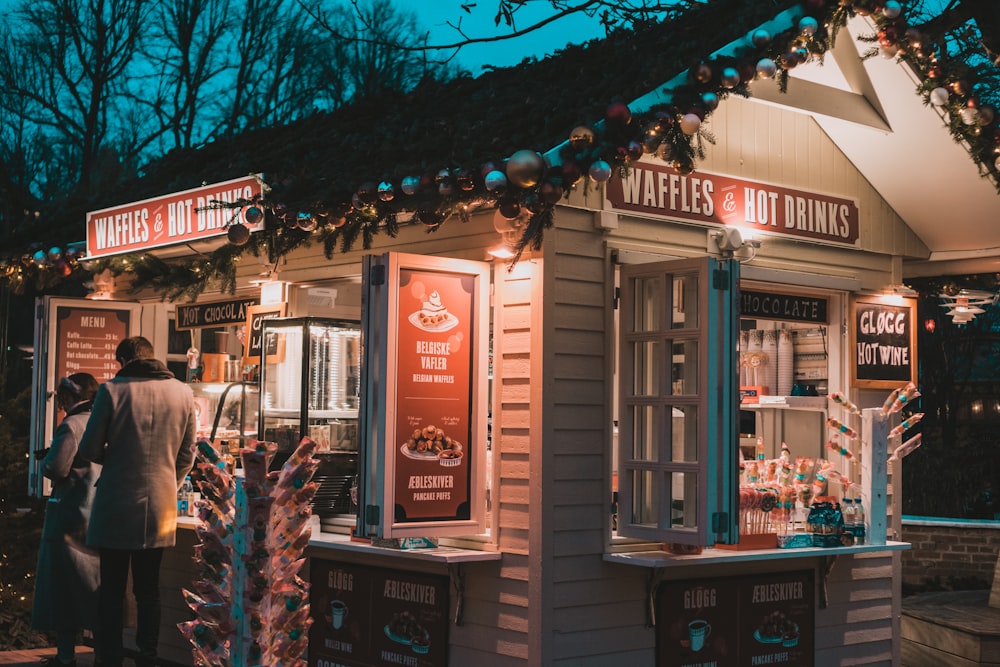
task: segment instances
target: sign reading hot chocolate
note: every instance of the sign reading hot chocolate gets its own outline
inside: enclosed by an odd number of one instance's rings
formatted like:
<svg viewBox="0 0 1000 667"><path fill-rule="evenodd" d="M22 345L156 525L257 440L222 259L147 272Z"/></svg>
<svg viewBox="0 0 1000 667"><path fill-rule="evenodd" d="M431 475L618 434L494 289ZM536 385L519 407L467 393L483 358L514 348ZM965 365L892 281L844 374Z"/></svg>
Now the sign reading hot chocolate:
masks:
<svg viewBox="0 0 1000 667"><path fill-rule="evenodd" d="M194 241L226 234L229 225L235 222L245 224L237 208L218 206L251 200L262 195L262 180L258 175L245 177L146 200L87 213L86 222L87 257L90 259L124 253L145 251L153 248ZM263 222L248 226L252 232L262 228Z"/></svg>
<svg viewBox="0 0 1000 667"><path fill-rule="evenodd" d="M859 237L859 211L855 200L698 171L685 176L664 164L641 162L632 167L624 178L616 175L607 183L606 197L614 209L698 223L738 226L742 229L777 234L821 242L855 245Z"/></svg>

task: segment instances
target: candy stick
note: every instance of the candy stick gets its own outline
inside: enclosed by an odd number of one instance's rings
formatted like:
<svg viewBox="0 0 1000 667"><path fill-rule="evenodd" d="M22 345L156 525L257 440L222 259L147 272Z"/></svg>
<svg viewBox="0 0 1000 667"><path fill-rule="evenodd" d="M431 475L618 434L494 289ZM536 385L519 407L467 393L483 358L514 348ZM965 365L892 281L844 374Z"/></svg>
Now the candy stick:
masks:
<svg viewBox="0 0 1000 667"><path fill-rule="evenodd" d="M835 441L831 439L826 444L827 448L833 451L838 453L846 458L851 459L853 458L853 454L847 449Z"/></svg>
<svg viewBox="0 0 1000 667"><path fill-rule="evenodd" d="M827 398L843 406L850 414L860 414L860 410L857 405L852 402L845 397L842 392L833 392L827 396Z"/></svg>
<svg viewBox="0 0 1000 667"><path fill-rule="evenodd" d="M900 436L906 431L921 421L924 413L915 413L905 420L904 420L897 426L890 430L888 437L892 438Z"/></svg>
<svg viewBox="0 0 1000 667"><path fill-rule="evenodd" d="M900 392L901 392L901 388L897 388L890 393L885 400L880 410L880 414L883 418L888 415Z"/></svg>
<svg viewBox="0 0 1000 667"><path fill-rule="evenodd" d="M856 431L850 427L836 419L831 417L826 421L829 428L842 434L851 439L855 439L858 435Z"/></svg>
<svg viewBox="0 0 1000 667"><path fill-rule="evenodd" d="M896 448L892 453L888 460L890 461L899 460L913 451L922 444L922 434L917 434Z"/></svg>
<svg viewBox="0 0 1000 667"><path fill-rule="evenodd" d="M920 392L917 390L915 385L911 382L901 389L892 404L889 410L890 414L900 410L909 402L920 396Z"/></svg>

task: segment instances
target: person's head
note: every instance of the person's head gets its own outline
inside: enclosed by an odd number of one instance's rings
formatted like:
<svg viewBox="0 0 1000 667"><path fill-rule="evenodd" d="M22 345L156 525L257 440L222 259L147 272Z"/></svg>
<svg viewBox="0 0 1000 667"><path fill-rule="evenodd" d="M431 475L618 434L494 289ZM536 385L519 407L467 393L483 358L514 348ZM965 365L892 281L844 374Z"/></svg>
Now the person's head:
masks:
<svg viewBox="0 0 1000 667"><path fill-rule="evenodd" d="M56 389L56 400L58 406L67 409L83 401L93 400L98 388L98 382L90 373L75 373L68 376L61 378Z"/></svg>
<svg viewBox="0 0 1000 667"><path fill-rule="evenodd" d="M140 336L134 336L122 340L117 347L116 352L116 359L123 367L134 360L153 358L154 354L153 345L144 337Z"/></svg>

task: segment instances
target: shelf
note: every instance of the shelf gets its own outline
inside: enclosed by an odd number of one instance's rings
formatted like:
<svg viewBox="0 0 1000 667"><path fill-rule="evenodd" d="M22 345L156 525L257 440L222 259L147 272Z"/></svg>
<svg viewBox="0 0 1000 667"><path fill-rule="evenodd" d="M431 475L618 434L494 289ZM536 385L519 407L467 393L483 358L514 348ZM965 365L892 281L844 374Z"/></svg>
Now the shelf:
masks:
<svg viewBox="0 0 1000 667"><path fill-rule="evenodd" d="M825 411L828 406L828 399L823 396L816 397L810 396L790 396L786 397L776 397L783 398L784 402L744 403L740 405L740 409L753 410L766 410L770 409L779 410Z"/></svg>
<svg viewBox="0 0 1000 667"><path fill-rule="evenodd" d="M306 414L309 420L322 419L357 419L358 415L358 409L342 410L309 410ZM301 418L302 414L300 410L296 408L281 409L275 408L264 408L261 415L265 418L293 419L297 420Z"/></svg>

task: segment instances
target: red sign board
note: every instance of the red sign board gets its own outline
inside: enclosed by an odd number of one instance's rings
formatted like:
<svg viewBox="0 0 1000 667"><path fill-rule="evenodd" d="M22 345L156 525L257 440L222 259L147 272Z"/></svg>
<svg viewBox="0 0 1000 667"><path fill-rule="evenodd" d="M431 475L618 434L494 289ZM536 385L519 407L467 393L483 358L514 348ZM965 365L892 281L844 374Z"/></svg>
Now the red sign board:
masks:
<svg viewBox="0 0 1000 667"><path fill-rule="evenodd" d="M87 258L96 258L125 253L136 252L223 235L237 212L230 208L210 208L214 202L232 203L262 195L262 181L258 175L241 178L142 201L87 213L86 223ZM262 222L249 228L255 232L262 227Z"/></svg>
<svg viewBox="0 0 1000 667"><path fill-rule="evenodd" d="M115 355L118 344L128 337L131 311L127 309L118 310L81 306L77 307L57 307L55 314L56 340L55 359L55 379L81 372L91 373L100 384L110 379L120 370Z"/></svg>
<svg viewBox="0 0 1000 667"><path fill-rule="evenodd" d="M376 667L405 664L410 667L444 667L448 664L449 580L444 576L374 567L351 563L314 559L311 565L310 609L313 619L309 637L309 667Z"/></svg>
<svg viewBox="0 0 1000 667"><path fill-rule="evenodd" d="M781 235L828 243L855 245L859 237L859 210L854 200L699 171L685 176L665 165L641 162L631 168L625 178L615 175L607 184L607 198L614 209L698 223L734 226L746 231Z"/></svg>
<svg viewBox="0 0 1000 667"><path fill-rule="evenodd" d="M476 309L476 276L463 273L400 268L396 318L398 323L395 439L393 443L395 516L397 524L416 521L470 519L471 457L475 454L472 415L473 326Z"/></svg>

